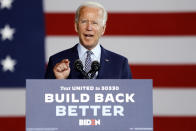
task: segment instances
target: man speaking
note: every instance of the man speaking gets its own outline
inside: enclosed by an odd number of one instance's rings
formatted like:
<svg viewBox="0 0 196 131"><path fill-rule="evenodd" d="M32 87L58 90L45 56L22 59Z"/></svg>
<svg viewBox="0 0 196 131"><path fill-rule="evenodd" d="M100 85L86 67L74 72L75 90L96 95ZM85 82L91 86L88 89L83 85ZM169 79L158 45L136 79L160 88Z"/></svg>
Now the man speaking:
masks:
<svg viewBox="0 0 196 131"><path fill-rule="evenodd" d="M71 48L58 53L50 57L47 69L45 76L46 79L128 79L132 78L130 69L129 67L127 58L107 50L102 47L99 42L100 37L104 34L106 27L107 16L107 12L101 4L94 2L86 2L78 7L75 17L75 30L78 34L79 38L79 43L75 45L75 46Z"/></svg>

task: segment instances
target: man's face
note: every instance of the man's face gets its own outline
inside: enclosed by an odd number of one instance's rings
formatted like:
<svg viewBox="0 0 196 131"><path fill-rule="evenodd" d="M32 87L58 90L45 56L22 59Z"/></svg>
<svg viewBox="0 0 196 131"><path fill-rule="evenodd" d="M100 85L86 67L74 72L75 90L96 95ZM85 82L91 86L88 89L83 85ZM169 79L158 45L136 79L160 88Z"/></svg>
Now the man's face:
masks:
<svg viewBox="0 0 196 131"><path fill-rule="evenodd" d="M78 23L75 23L75 28L76 32L78 32L80 43L86 48L90 50L94 48L98 43L99 39L104 33L105 29L105 25L103 25L103 13L102 9L98 8L88 7L82 7L80 11L80 17L79 15Z"/></svg>

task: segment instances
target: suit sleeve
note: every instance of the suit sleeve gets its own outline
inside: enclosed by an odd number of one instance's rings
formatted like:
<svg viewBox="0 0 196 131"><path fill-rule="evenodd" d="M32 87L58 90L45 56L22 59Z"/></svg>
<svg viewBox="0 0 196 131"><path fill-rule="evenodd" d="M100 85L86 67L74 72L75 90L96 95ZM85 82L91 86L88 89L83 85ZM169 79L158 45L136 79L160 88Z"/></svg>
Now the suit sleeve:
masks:
<svg viewBox="0 0 196 131"><path fill-rule="evenodd" d="M123 79L132 79L132 75L130 67L128 63L128 61L126 57L123 63L123 70L122 75L123 73L122 78Z"/></svg>
<svg viewBox="0 0 196 131"><path fill-rule="evenodd" d="M53 57L50 57L47 67L45 75L45 79L55 79L55 77L53 71L54 64L52 58Z"/></svg>

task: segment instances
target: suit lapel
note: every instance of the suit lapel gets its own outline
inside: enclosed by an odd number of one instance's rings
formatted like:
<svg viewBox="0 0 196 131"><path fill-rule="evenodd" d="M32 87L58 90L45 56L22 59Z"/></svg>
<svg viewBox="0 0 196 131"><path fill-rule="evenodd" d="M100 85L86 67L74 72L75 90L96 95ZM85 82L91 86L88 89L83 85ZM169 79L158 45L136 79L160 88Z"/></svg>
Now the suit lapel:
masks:
<svg viewBox="0 0 196 131"><path fill-rule="evenodd" d="M106 70L110 68L108 68L109 66L110 59L108 55L107 50L105 50L101 45L101 56L100 63L101 67L98 73L97 79L104 79L105 74L104 76L105 71L108 71Z"/></svg>
<svg viewBox="0 0 196 131"><path fill-rule="evenodd" d="M75 60L79 59L78 51L77 50L77 45L79 44L76 44L73 48L71 53L70 62L71 74L70 75L71 79L77 79L82 78L82 77L81 73L75 70L74 68L74 64Z"/></svg>

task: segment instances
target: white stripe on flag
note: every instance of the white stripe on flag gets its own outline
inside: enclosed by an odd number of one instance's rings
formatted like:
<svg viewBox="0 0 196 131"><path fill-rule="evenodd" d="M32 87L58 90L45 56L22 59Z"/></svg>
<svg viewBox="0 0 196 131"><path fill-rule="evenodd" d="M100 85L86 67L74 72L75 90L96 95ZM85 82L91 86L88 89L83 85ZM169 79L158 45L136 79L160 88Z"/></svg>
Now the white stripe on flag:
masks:
<svg viewBox="0 0 196 131"><path fill-rule="evenodd" d="M107 49L117 53L125 56L129 59L129 63L143 64L196 64L196 50L195 52L196 46L196 37L124 37L120 36L116 37L106 36L101 39L100 44ZM46 37L45 47L46 57L46 62L48 61L49 57L50 56L58 52L69 48L74 46L78 41L78 37L67 36L48 36L50 37Z"/></svg>
<svg viewBox="0 0 196 131"><path fill-rule="evenodd" d="M25 114L25 88L21 88L17 87L19 88L15 87L17 88L1 88L0 91L0 116L12 116L10 117L19 116L24 116Z"/></svg>
<svg viewBox="0 0 196 131"><path fill-rule="evenodd" d="M154 12L152 11L163 12L181 11L185 12L186 11L196 11L196 1L194 0L115 0L117 1L111 0L95 0L93 1L97 1L102 4L103 4L106 9L107 10L111 12ZM84 0L73 0L69 1L65 0L44 0L44 7L45 12L75 12L75 11L80 4L84 2Z"/></svg>
<svg viewBox="0 0 196 131"><path fill-rule="evenodd" d="M153 114L156 116L196 116L196 106L195 102L196 98L196 89L189 89L185 87L183 88L185 89L171 89L167 88L157 89L153 89L153 106L154 104L153 110Z"/></svg>

